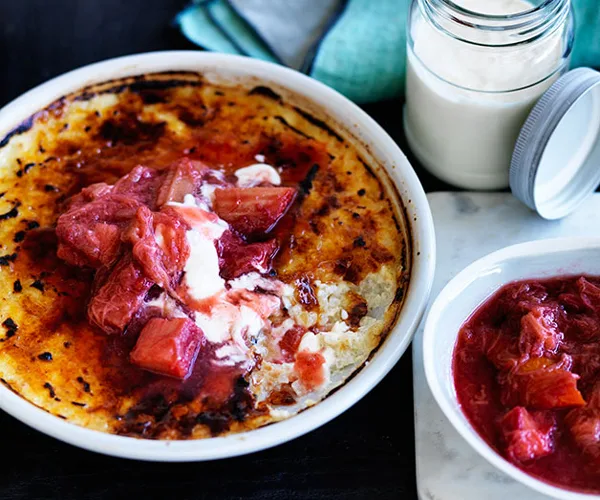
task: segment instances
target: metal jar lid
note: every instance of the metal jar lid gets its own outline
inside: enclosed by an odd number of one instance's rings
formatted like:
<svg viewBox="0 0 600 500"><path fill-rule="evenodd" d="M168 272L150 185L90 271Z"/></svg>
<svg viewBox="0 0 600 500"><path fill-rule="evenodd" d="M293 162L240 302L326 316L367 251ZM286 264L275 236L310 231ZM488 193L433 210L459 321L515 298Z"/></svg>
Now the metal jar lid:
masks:
<svg viewBox="0 0 600 500"><path fill-rule="evenodd" d="M580 68L568 72L556 81L545 93L533 108L521 131L513 154L510 171L510 187L515 196L546 219L557 219L565 216L577 208L600 185L600 73L588 68Z"/></svg>

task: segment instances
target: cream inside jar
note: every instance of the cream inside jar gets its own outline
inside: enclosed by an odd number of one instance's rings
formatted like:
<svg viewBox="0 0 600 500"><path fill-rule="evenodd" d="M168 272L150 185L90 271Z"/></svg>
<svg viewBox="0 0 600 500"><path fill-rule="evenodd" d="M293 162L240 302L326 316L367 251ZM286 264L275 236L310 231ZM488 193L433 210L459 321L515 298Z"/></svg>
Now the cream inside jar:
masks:
<svg viewBox="0 0 600 500"><path fill-rule="evenodd" d="M409 27L406 104L404 118L408 142L420 162L437 177L451 184L468 189L495 189L507 187L511 157L520 130L533 105L558 77L567 69L572 41L570 5L568 0L553 0L538 7L524 0L458 0L453 3L447 0L415 0L411 9Z"/></svg>

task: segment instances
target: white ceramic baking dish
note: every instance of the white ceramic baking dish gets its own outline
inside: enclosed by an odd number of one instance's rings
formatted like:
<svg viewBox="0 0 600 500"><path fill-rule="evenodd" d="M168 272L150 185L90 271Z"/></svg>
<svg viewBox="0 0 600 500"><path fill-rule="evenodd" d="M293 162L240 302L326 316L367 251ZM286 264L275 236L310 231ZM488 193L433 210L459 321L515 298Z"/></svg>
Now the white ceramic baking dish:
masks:
<svg viewBox="0 0 600 500"><path fill-rule="evenodd" d="M351 136L364 145L384 171L384 182L393 185L402 198L411 241L411 278L399 320L381 347L366 366L344 386L320 403L292 418L257 430L240 434L194 441L151 441L106 434L76 426L51 415L29 403L0 384L0 407L23 422L45 433L72 444L106 454L143 460L174 461L208 460L239 455L267 448L299 436L329 421L358 401L384 377L405 351L411 340L426 305L433 277L435 258L435 244L431 214L425 194L409 162L389 135L362 110L334 90L298 72L276 65L244 57L193 51L161 52L129 56L97 63L62 75L28 92L0 110L0 139L28 117L60 97L92 84L134 75L165 71L200 71L209 81L254 85L258 82L274 86L285 98L319 110L338 124L342 124Z"/></svg>

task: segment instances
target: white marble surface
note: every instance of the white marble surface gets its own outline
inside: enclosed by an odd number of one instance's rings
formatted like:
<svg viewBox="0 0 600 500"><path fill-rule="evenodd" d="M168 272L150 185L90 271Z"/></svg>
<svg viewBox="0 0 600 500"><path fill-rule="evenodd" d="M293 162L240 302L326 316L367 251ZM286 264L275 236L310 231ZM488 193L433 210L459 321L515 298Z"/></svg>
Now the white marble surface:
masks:
<svg viewBox="0 0 600 500"><path fill-rule="evenodd" d="M600 194L595 194L574 214L559 221L545 221L522 205L509 193L433 193L428 196L433 214L437 243L437 268L430 303L443 287L456 273L475 260L502 247L531 240L564 236L600 235ZM460 436L446 419L433 398L426 382L422 361L422 325L413 342L413 360L417 481L420 500L504 500L509 499L542 500L547 498L510 478L492 466L475 452Z"/></svg>

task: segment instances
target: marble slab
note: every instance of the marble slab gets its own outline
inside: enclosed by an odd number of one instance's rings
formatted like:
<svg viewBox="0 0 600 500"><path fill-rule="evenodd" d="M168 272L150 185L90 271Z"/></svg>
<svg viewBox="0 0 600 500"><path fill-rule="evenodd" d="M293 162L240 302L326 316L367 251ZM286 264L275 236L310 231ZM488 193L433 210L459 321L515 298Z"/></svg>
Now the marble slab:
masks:
<svg viewBox="0 0 600 500"><path fill-rule="evenodd" d="M600 235L600 194L595 194L575 213L559 221L545 221L525 207L509 193L441 193L428 194L436 230L437 250L437 266L430 304L444 286L456 273L475 260L502 247L531 240L565 236ZM418 492L421 500L501 500L512 499L543 500L548 498L520 484L496 469L474 451L451 426L435 402L426 382L422 359L422 324L413 342L414 408L416 444L416 461Z"/></svg>

